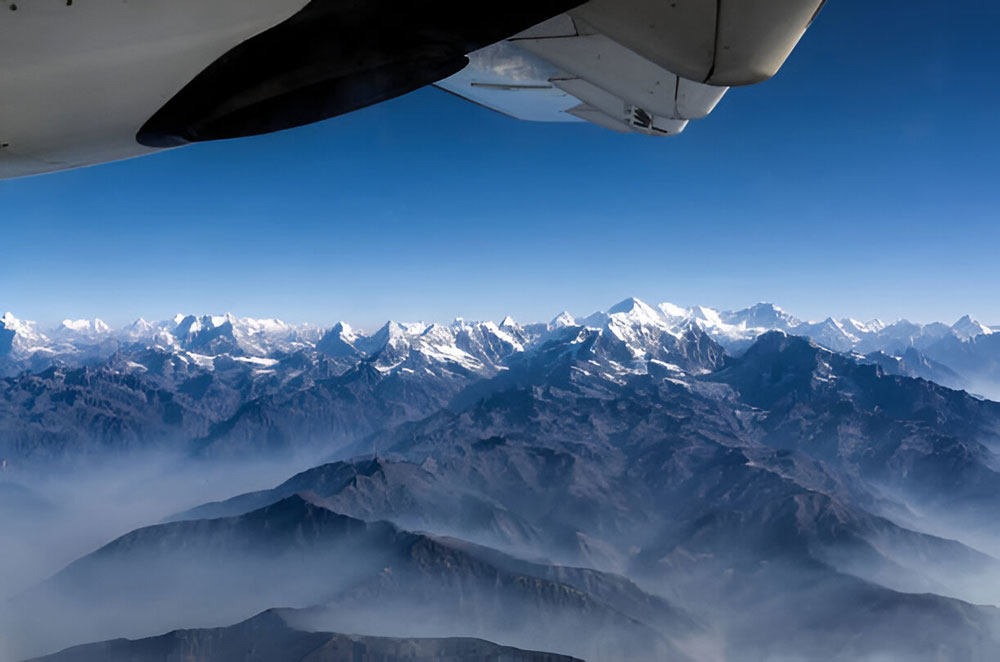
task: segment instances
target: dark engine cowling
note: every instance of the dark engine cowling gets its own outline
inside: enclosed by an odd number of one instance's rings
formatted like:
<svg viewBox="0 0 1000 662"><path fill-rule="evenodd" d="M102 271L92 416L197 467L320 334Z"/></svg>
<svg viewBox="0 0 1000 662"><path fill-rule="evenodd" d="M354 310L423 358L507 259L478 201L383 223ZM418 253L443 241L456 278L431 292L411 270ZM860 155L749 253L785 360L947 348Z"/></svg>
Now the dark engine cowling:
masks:
<svg viewBox="0 0 1000 662"><path fill-rule="evenodd" d="M305 8L285 22L238 45L200 73L146 122L136 135L139 143L151 147L171 147L193 142L257 135L307 124L356 110L406 93L456 73L466 65L466 54L498 41L580 4L578 0L525 0L481 2L390 0L312 0Z"/></svg>

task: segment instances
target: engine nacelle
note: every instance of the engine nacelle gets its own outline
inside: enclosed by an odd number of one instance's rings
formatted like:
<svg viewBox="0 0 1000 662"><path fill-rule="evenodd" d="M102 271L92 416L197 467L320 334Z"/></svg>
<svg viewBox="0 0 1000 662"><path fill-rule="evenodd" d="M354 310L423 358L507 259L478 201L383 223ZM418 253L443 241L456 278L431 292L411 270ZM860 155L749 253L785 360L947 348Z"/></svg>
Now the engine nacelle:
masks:
<svg viewBox="0 0 1000 662"><path fill-rule="evenodd" d="M768 79L779 70L826 0L592 0L569 13L575 17L581 18L599 31L665 69L690 80L718 86L736 86L753 84Z"/></svg>

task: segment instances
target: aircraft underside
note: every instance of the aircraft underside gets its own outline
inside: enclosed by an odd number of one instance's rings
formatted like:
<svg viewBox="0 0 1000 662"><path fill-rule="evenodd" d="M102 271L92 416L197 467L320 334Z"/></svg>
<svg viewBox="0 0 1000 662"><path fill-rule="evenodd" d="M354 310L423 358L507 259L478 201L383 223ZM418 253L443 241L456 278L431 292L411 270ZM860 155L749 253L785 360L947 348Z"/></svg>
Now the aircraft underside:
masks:
<svg viewBox="0 0 1000 662"><path fill-rule="evenodd" d="M754 84L775 74L823 4L823 0L545 0L473 3L452 1L418 3L383 0L148 0L136 3L119 0L1 0L0 11L0 178L12 178L128 158L194 142L250 136L312 123L375 104L431 84L513 117L538 121L587 121L617 131L669 136L682 132L689 121L707 116L730 86Z"/></svg>

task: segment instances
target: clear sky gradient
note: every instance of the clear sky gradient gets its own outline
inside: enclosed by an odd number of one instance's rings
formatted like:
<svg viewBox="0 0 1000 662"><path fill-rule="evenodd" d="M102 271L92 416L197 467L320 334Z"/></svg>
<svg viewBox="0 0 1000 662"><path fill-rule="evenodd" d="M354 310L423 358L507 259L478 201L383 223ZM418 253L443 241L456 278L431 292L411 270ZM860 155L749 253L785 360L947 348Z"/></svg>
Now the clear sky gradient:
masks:
<svg viewBox="0 0 1000 662"><path fill-rule="evenodd" d="M583 315L628 297L728 308L769 300L802 317L849 316L952 321L968 311L988 323L1000 324L1000 134L997 124L1000 101L1000 5L982 0L946 2L832 0L774 80L730 92L712 116L673 139L622 136L587 125L522 124L431 88L328 122L271 136L190 147L142 159L0 184L0 311L49 323L65 318L100 317L117 325L140 316L159 320L178 312L219 313L328 323L342 318L367 327L389 318L448 321L453 318L547 320L564 308Z"/></svg>

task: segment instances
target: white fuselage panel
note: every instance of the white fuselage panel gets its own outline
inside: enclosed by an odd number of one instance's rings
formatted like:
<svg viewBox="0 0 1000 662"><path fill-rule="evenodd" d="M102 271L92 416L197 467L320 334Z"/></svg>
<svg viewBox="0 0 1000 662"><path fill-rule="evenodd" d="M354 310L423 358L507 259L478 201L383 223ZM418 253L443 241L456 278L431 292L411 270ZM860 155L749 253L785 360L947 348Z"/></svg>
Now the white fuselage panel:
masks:
<svg viewBox="0 0 1000 662"><path fill-rule="evenodd" d="M131 157L155 151L136 142L136 132L152 115L207 66L241 42L289 18L307 4L307 0L81 0L68 4L65 0L27 0L10 9L11 2L0 5L0 179L52 171Z"/></svg>

